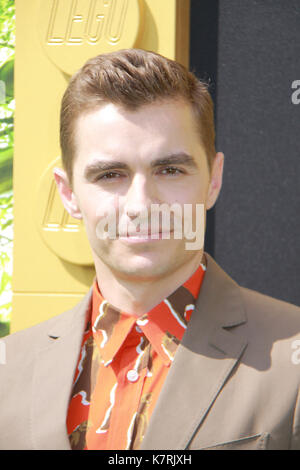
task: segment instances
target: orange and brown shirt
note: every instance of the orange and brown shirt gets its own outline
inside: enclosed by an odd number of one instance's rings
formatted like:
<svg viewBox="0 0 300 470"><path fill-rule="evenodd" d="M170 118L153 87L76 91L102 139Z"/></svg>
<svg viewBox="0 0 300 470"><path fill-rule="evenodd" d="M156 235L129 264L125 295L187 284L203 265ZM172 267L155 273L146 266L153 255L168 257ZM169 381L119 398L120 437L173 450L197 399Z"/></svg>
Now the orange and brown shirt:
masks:
<svg viewBox="0 0 300 470"><path fill-rule="evenodd" d="M75 374L67 418L67 430L72 449L105 450L139 449L146 431L147 426L178 346L182 338L193 311L195 301L198 296L205 272L205 256L202 262L192 276L180 287L151 310L139 318L115 308L102 297L96 279L93 285L92 302L86 318L86 326Z"/></svg>

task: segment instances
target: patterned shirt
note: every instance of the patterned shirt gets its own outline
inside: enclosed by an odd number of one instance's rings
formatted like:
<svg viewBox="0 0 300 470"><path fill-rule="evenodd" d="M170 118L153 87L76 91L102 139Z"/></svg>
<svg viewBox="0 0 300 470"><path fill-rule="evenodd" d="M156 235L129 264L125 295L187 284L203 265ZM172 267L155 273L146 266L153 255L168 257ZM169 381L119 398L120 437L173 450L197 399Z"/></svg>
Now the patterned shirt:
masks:
<svg viewBox="0 0 300 470"><path fill-rule="evenodd" d="M92 303L87 312L86 325L74 378L67 418L67 430L72 450L108 450L139 449L146 431L147 426L178 346L182 338L194 308L206 270L204 256L202 262L192 276L180 287L150 311L140 317L134 316L115 308L102 297L96 279L93 285Z"/></svg>

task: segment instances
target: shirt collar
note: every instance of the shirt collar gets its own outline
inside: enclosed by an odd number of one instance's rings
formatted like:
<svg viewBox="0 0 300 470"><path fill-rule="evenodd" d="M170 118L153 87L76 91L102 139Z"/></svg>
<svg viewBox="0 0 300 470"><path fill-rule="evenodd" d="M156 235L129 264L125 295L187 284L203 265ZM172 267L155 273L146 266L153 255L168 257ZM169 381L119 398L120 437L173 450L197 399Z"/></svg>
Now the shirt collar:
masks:
<svg viewBox="0 0 300 470"><path fill-rule="evenodd" d="M138 318L121 310L114 307L103 298L96 279L93 284L92 311L91 322L93 335L100 352L102 360L105 366L109 365L113 360L117 353L124 343L134 325L136 326L137 331L144 333L154 349L160 356L166 366L170 365L174 358L177 347L182 338L194 309L194 305L199 293L206 269L205 260L204 256L198 268L188 280L160 303L148 312Z"/></svg>

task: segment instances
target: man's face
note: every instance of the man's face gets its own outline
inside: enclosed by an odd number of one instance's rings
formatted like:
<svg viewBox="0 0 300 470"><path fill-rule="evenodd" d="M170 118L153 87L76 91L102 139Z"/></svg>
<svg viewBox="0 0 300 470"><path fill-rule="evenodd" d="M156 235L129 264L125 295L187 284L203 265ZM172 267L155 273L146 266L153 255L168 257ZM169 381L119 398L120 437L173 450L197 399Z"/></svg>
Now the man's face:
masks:
<svg viewBox="0 0 300 470"><path fill-rule="evenodd" d="M213 204L220 188L212 188L205 151L200 140L191 106L180 100L175 101L171 100L143 106L134 111L129 111L112 104L106 104L86 114L80 116L76 124L76 156L74 160L72 201L78 209L72 213L75 217L82 216L92 250L96 268L103 263L115 274L126 279L155 279L171 274L196 257L202 255L202 250L186 250L186 239L175 239L170 233L170 239L163 239L161 234L157 240L146 234L142 236L119 236L115 239L101 239L97 233L97 226L107 212L118 206L129 221L146 212L151 215L151 204L181 205L192 204L193 212L196 204L204 204L207 209ZM222 171L222 162L218 165L220 178Z"/></svg>

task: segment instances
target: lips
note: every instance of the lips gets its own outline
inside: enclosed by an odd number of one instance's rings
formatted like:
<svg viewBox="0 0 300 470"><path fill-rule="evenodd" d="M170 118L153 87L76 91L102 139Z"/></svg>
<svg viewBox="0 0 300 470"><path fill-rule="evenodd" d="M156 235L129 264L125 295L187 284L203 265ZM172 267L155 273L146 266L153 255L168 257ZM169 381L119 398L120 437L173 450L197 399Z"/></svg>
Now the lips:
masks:
<svg viewBox="0 0 300 470"><path fill-rule="evenodd" d="M153 237L153 238L157 237L161 237L163 235L169 235L174 232L173 231L167 232L161 232L153 233L150 231L146 232L137 232L133 234L129 234L129 236L126 232L125 234L120 233L118 236L121 238L149 238Z"/></svg>

